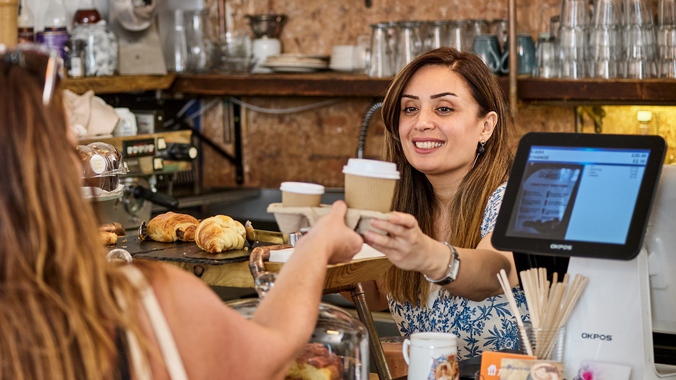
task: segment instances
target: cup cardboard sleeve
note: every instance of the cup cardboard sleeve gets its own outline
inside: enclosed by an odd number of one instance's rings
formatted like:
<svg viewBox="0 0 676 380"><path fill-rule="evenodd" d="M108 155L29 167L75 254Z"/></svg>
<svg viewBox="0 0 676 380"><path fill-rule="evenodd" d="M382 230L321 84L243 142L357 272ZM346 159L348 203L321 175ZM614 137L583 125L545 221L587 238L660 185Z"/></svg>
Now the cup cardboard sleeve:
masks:
<svg viewBox="0 0 676 380"><path fill-rule="evenodd" d="M367 177L357 175L345 174L345 200L349 208L368 210L372 210L380 212L388 212L390 211L396 183L395 179Z"/></svg>

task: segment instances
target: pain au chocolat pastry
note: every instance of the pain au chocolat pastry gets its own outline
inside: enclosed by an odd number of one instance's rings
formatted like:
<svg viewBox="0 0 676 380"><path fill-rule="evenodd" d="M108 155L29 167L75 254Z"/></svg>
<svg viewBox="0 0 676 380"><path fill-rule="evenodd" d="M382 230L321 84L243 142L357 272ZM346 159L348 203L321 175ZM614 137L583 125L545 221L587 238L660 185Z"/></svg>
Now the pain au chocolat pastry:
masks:
<svg viewBox="0 0 676 380"><path fill-rule="evenodd" d="M190 242L195 241L195 234L199 221L193 216L187 214L175 213L170 211L159 215L150 220L147 226L147 234L150 239L160 242L170 242L181 241Z"/></svg>
<svg viewBox="0 0 676 380"><path fill-rule="evenodd" d="M343 364L339 356L329 351L328 348L320 343L308 343L301 354L295 359L290 369L285 376L285 380L338 380L342 378L343 374Z"/></svg>
<svg viewBox="0 0 676 380"><path fill-rule="evenodd" d="M218 215L204 219L198 226L195 235L195 242L201 249L209 253L218 253L229 250L240 249L244 247L246 232L245 227L239 222L226 215Z"/></svg>

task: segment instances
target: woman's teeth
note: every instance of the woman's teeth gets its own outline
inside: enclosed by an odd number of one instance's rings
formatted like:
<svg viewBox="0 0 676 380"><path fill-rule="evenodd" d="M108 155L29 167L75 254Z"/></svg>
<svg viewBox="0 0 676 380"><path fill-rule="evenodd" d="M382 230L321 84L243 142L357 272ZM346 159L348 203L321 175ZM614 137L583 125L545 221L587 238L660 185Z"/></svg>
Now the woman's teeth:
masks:
<svg viewBox="0 0 676 380"><path fill-rule="evenodd" d="M415 142L415 144L416 148L421 149L432 149L437 148L443 145L443 143L441 142L436 142L426 141L424 142Z"/></svg>

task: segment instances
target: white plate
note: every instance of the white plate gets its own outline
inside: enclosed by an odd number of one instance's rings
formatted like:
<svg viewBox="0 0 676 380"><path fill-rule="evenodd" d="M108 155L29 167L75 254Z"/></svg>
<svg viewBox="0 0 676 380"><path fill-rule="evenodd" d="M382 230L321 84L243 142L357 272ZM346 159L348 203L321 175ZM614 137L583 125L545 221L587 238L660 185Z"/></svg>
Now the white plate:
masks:
<svg viewBox="0 0 676 380"><path fill-rule="evenodd" d="M326 63L289 62L272 62L266 61L261 67L269 68L276 72L311 72L320 70L328 68L328 64Z"/></svg>
<svg viewBox="0 0 676 380"><path fill-rule="evenodd" d="M352 67L347 67L333 66L329 66L330 69L334 71L345 72L352 72L354 71Z"/></svg>
<svg viewBox="0 0 676 380"><path fill-rule="evenodd" d="M300 60L305 59L311 59L327 61L331 58L327 55L313 55L299 54L289 53L287 54L282 54L273 56L269 56L266 58L279 59L296 59Z"/></svg>
<svg viewBox="0 0 676 380"><path fill-rule="evenodd" d="M304 73L315 72L319 70L320 69L312 68L301 67L291 66L278 66L274 67L270 67L272 71L276 72L285 73Z"/></svg>

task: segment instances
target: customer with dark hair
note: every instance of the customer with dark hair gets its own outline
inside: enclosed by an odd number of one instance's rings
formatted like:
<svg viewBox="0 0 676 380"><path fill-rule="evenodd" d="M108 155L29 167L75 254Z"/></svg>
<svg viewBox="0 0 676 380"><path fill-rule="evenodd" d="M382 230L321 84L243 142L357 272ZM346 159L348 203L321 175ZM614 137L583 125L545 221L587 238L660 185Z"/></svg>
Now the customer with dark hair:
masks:
<svg viewBox="0 0 676 380"><path fill-rule="evenodd" d="M317 316L327 264L348 261L361 247L362 239L343 222L347 207L341 201L304 236L251 320L247 320L225 305L211 289L191 274L169 265L134 260L132 264L116 265L107 263L92 206L82 197L82 169L75 149L76 139L70 138L59 85L58 56L26 44L15 50L0 49L0 247L0 379L228 379L263 379L282 378L295 357L309 340Z"/></svg>
<svg viewBox="0 0 676 380"><path fill-rule="evenodd" d="M396 163L402 177L396 187L392 213L387 221L374 219L372 226L389 233L385 235L370 232L365 235L365 242L386 254L394 265L368 295L372 309L385 309L388 305L401 333L405 335L420 331L451 331L459 337L459 358L464 359L479 355L484 350L517 349L517 326L496 275L502 269L507 271L523 316L528 319L523 293L519 288L512 253L497 251L491 244L491 235L502 199L513 156L508 143L508 129L511 125L505 98L494 75L475 54L442 47L419 56L399 72L389 87L382 109L386 130L386 160Z"/></svg>

